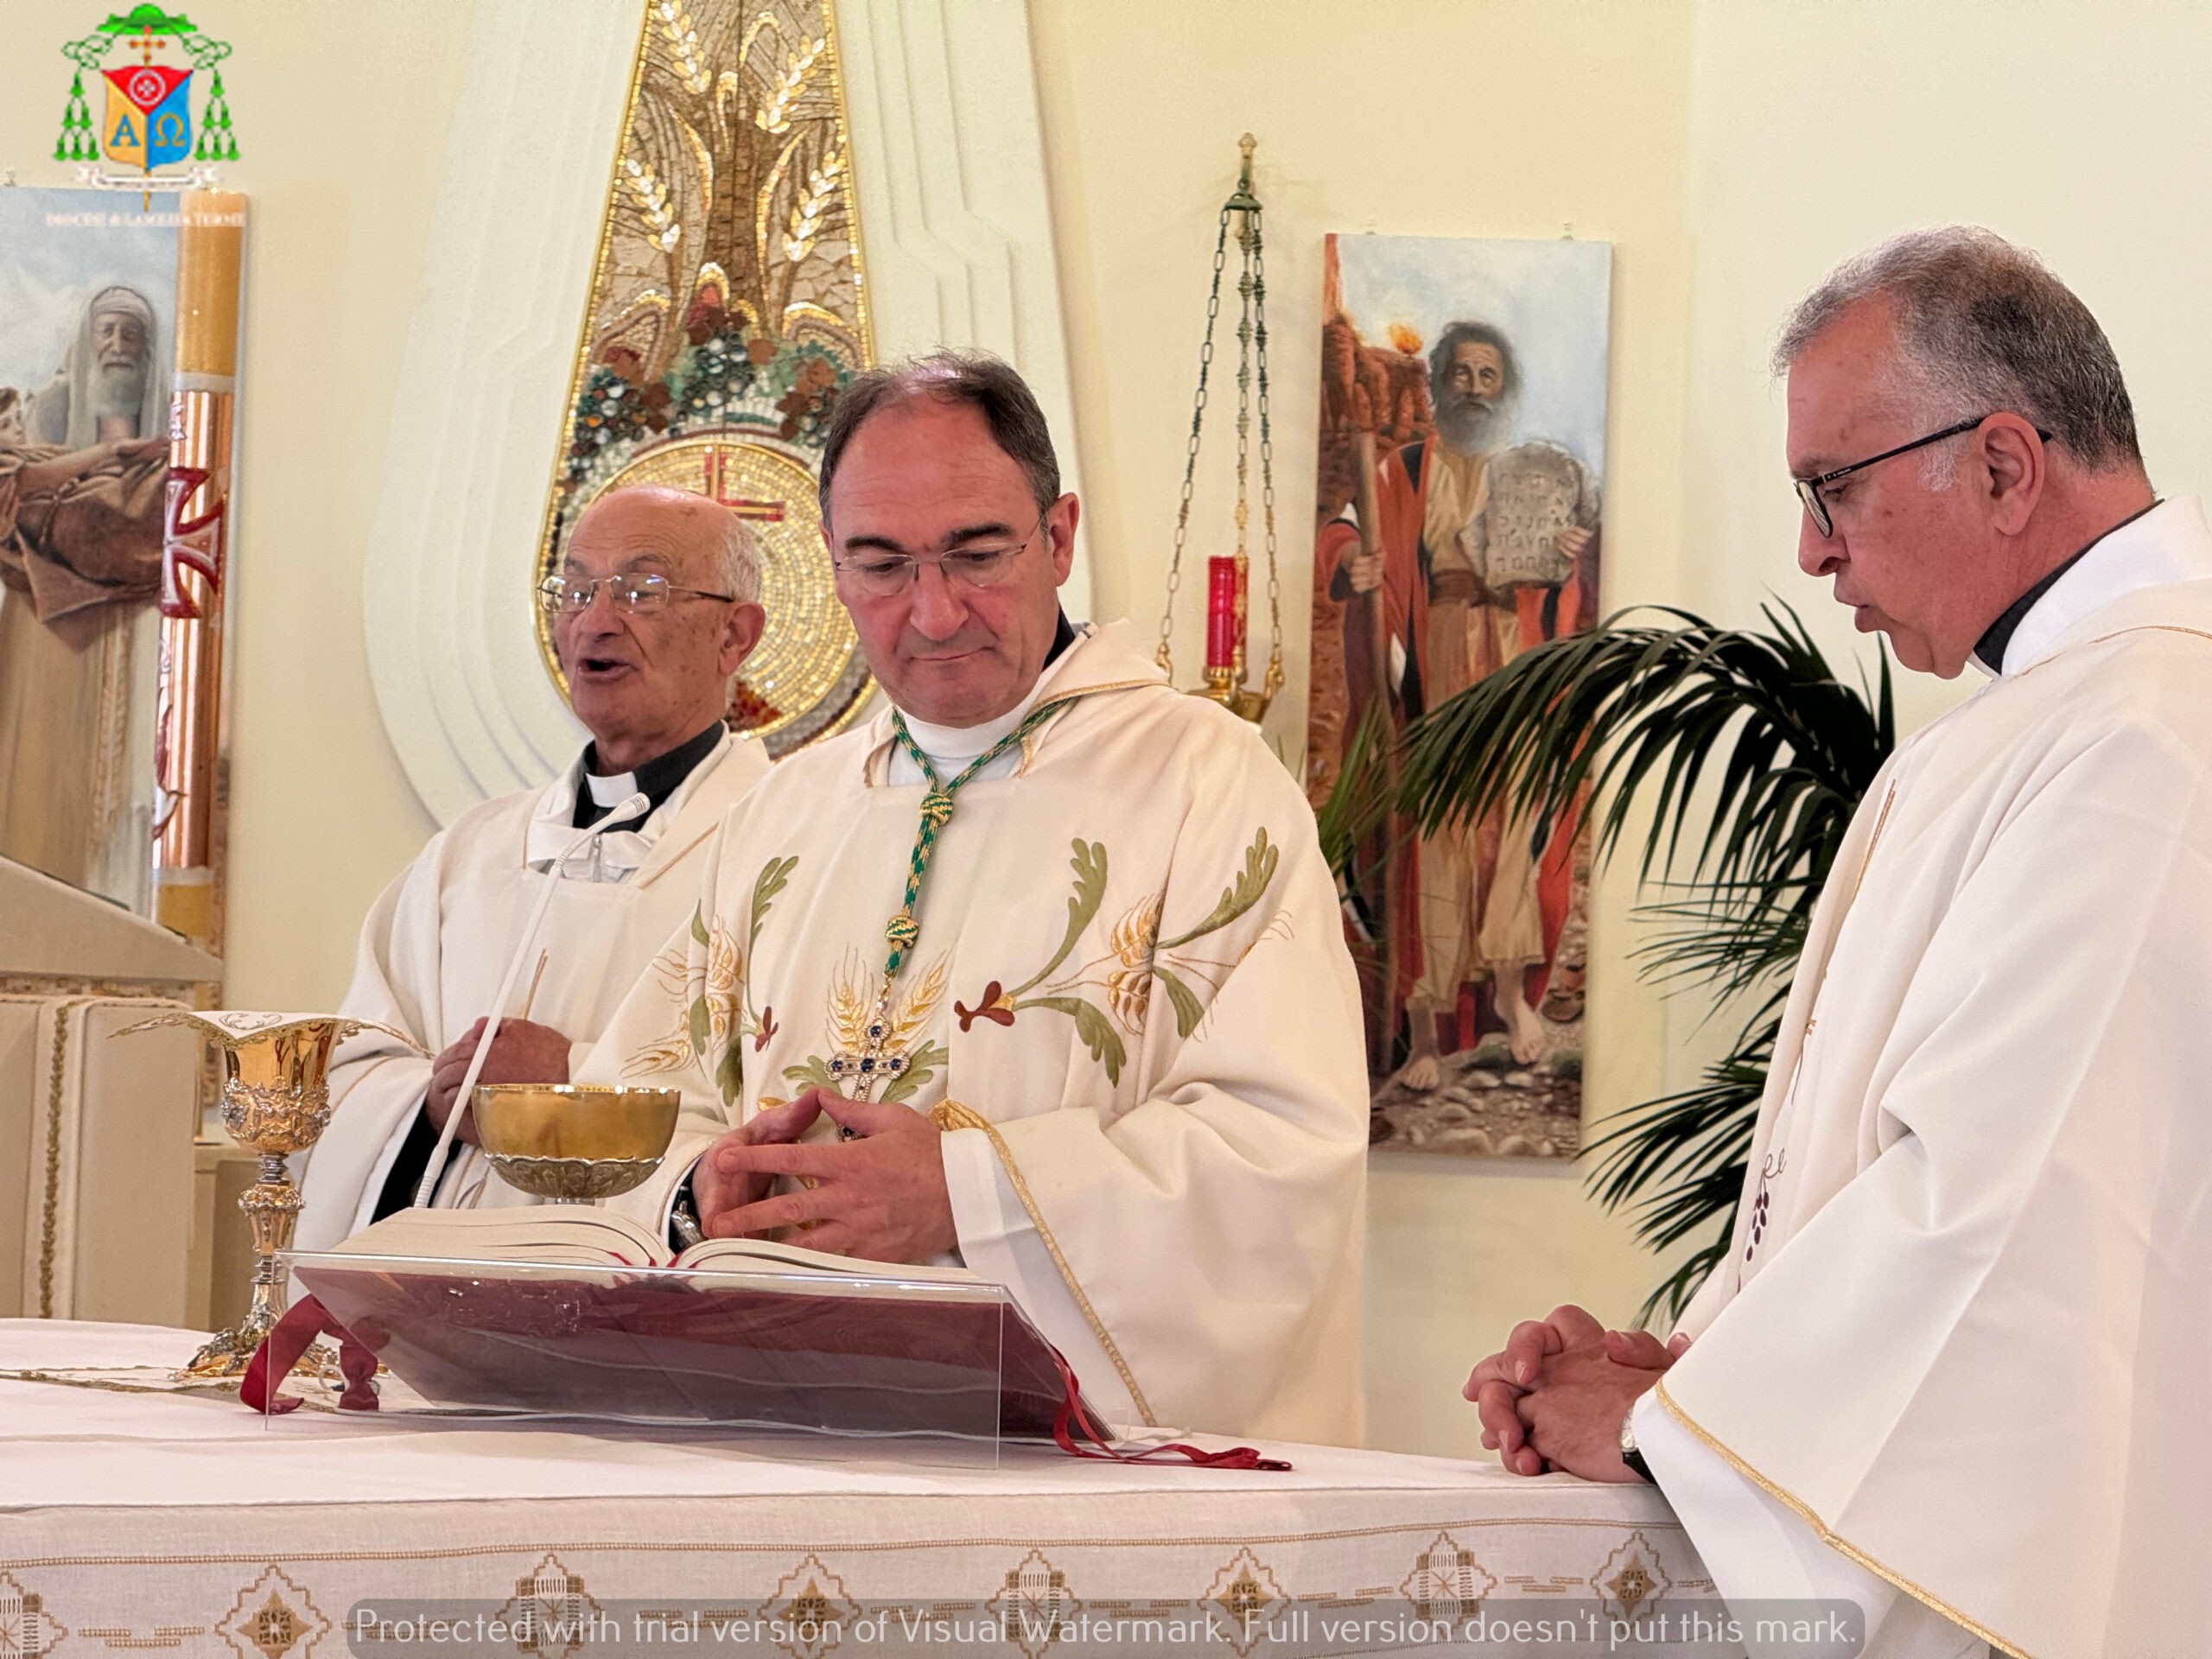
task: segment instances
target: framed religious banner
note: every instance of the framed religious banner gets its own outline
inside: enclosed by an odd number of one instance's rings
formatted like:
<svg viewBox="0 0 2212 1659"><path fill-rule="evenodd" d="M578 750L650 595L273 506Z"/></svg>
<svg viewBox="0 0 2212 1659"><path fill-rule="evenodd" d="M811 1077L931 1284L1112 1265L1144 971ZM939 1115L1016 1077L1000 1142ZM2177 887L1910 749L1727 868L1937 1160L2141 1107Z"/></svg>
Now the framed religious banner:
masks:
<svg viewBox="0 0 2212 1659"><path fill-rule="evenodd" d="M0 855L160 919L201 944L219 944L219 645L243 197L213 191L161 189L138 192L24 188L0 189Z"/></svg>
<svg viewBox="0 0 2212 1659"><path fill-rule="evenodd" d="M831 401L871 356L836 26L829 0L692 0L683 7L646 7L534 579L559 571L565 534L601 493L637 483L673 486L715 499L752 521L759 539L767 629L734 687L729 720L779 754L840 728L857 713L872 686L848 616L836 601L817 506L814 468ZM560 673L541 622L543 658L557 683Z"/></svg>
<svg viewBox="0 0 2212 1659"><path fill-rule="evenodd" d="M1610 245L1586 242L1444 239L1365 235L1326 242L1307 782L1317 807L1327 799L1349 753L1363 742L1381 753L1417 718L1538 643L1590 627L1597 618L1606 410ZM1587 952L1588 836L1575 820L1541 824L1497 814L1424 836L1393 818L1352 850L1345 903L1368 1016L1374 1144L1431 1152L1573 1156L1580 1147L1582 1028Z"/></svg>

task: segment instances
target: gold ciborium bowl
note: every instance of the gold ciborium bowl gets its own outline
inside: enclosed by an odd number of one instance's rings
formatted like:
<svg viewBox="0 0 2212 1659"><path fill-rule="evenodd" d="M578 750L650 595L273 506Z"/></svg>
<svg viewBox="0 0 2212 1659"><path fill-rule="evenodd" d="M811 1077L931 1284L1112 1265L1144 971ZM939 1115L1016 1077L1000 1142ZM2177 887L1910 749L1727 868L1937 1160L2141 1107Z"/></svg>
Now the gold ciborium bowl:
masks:
<svg viewBox="0 0 2212 1659"><path fill-rule="evenodd" d="M673 1136L682 1096L677 1090L586 1084L477 1084L471 1099L478 1141L496 1170L508 1184L535 1197L555 1203L586 1203L626 1192L643 1183L658 1166Z"/></svg>

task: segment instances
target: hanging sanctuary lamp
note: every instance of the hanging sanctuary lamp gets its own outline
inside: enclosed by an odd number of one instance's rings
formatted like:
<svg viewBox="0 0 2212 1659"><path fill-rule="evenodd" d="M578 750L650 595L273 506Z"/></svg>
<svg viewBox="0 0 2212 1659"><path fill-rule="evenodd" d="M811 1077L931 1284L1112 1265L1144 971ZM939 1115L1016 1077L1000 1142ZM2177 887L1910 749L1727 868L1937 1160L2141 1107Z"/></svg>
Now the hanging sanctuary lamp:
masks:
<svg viewBox="0 0 2212 1659"><path fill-rule="evenodd" d="M1174 532L1166 600L1156 660L1173 677L1172 635L1208 393L1226 251L1233 217L1240 251L1236 487L1234 553L1211 556L1207 563L1206 658L1203 682L1192 693L1219 702L1246 720L1259 722L1284 680L1267 367L1261 203L1252 192L1252 161L1257 141L1248 132L1239 140L1242 163L1236 188L1221 208L1194 404ZM1268 665L1257 690L1248 684L1249 453L1254 412L1257 411L1262 513L1271 632Z"/></svg>

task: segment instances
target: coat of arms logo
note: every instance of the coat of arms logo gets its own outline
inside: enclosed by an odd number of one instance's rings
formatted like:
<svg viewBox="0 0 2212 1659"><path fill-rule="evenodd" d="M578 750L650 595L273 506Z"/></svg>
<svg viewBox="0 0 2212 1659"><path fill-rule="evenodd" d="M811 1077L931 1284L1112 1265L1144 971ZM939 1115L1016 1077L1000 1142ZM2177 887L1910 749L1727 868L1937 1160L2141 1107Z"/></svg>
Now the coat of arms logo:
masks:
<svg viewBox="0 0 2212 1659"><path fill-rule="evenodd" d="M55 160L93 163L103 158L152 175L156 168L177 163L232 162L239 156L219 64L232 52L230 45L203 34L181 13L168 13L156 4L140 3L127 13L113 13L91 34L62 46L61 53L77 66L54 155ZM191 81L196 71L208 72L207 89L196 132L190 111ZM96 119L86 90L87 74L105 84L103 111ZM120 48L120 67L107 66Z"/></svg>

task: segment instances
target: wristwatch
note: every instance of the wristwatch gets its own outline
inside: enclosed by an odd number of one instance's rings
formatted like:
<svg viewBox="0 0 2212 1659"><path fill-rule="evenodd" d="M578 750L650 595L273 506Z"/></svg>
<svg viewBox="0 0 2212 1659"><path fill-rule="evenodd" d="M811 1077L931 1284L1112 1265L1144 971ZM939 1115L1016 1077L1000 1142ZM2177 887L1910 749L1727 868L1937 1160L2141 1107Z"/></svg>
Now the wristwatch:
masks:
<svg viewBox="0 0 2212 1659"><path fill-rule="evenodd" d="M1656 1484L1656 1479L1640 1450L1633 1430L1631 1412L1624 1415L1619 1427L1619 1451L1623 1463L1645 1484Z"/></svg>
<svg viewBox="0 0 2212 1659"><path fill-rule="evenodd" d="M688 1173L672 1196L668 1222L671 1245L680 1250L703 1243L704 1236L696 1218L692 1187L692 1176Z"/></svg>

